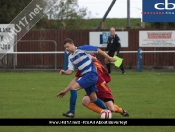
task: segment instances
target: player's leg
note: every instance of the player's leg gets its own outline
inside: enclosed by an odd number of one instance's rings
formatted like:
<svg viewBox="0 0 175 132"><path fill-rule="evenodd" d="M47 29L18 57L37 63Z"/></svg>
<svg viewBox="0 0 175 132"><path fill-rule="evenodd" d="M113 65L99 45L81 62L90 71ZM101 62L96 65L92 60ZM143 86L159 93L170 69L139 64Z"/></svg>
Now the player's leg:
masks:
<svg viewBox="0 0 175 132"><path fill-rule="evenodd" d="M112 111L110 112L115 112L114 105L113 106L113 101L110 99L105 99L104 101L108 110Z"/></svg>
<svg viewBox="0 0 175 132"><path fill-rule="evenodd" d="M97 113L99 113L104 109L102 109L98 107L97 106L96 104L92 103L91 102L89 96L84 96L82 100L82 104L89 109ZM123 114L123 109L119 107L115 104L113 104L113 99L111 99L107 98L109 99L104 99L104 101L106 105L107 109L111 110L110 111L118 113Z"/></svg>
<svg viewBox="0 0 175 132"><path fill-rule="evenodd" d="M105 60L104 60L109 74L110 72L111 74L111 63L110 62L106 57ZM114 56L114 52L108 52L108 54L111 58L112 57Z"/></svg>
<svg viewBox="0 0 175 132"><path fill-rule="evenodd" d="M70 90L70 110L74 115L75 111L75 108L77 96L77 91L75 90Z"/></svg>
<svg viewBox="0 0 175 132"><path fill-rule="evenodd" d="M98 90L97 97L104 101L105 103L107 108L113 112L113 111L117 113L119 113L124 116L129 116L129 115L126 111L119 107L115 104L114 103L114 98L110 89L107 83L105 81L103 83L102 82L100 86L99 84L97 88L98 88Z"/></svg>
<svg viewBox="0 0 175 132"><path fill-rule="evenodd" d="M70 103L69 107L69 111L65 113L63 113L63 116L74 118L75 111L76 103L77 95L77 91L75 90L70 90L70 100L69 101Z"/></svg>
<svg viewBox="0 0 175 132"><path fill-rule="evenodd" d="M124 110L116 105L116 104L113 103L113 99L111 98L112 99L107 98L105 99L104 100L104 101L106 105L107 109L108 109L112 112L120 113L122 116L124 114ZM92 103L91 102L89 96L84 96L82 100L82 104L89 109L95 112L100 114L100 112L104 109L99 108L96 104Z"/></svg>
<svg viewBox="0 0 175 132"><path fill-rule="evenodd" d="M105 101L106 106L108 109L109 110L112 112L116 111L114 110L113 101L114 103L114 99L112 95L111 91L107 83L104 81L102 82L101 80L102 84L101 82L99 86L99 83L97 86L98 90L97 97L101 99L101 101L102 99L104 103Z"/></svg>
<svg viewBox="0 0 175 132"><path fill-rule="evenodd" d="M118 107L117 105L113 103L113 101L109 99L105 99L105 101L104 101L106 105L107 109L108 109L112 112L120 113L121 115L125 116L129 116L128 112L122 108ZM110 101L107 101L108 100Z"/></svg>
<svg viewBox="0 0 175 132"><path fill-rule="evenodd" d="M123 114L123 109L119 107L115 104L114 105L114 101L113 98L107 97L109 98L105 98L104 101L106 105L107 109L108 109L112 112L114 112L118 113Z"/></svg>
<svg viewBox="0 0 175 132"><path fill-rule="evenodd" d="M101 100L103 100L105 102L107 109L111 111L112 112L120 113L121 115L125 116L129 116L128 112L125 110L121 108L115 104L113 102L113 97L111 98L103 98L105 99L101 98ZM103 109L99 108L96 104L92 103L91 102L89 96L84 96L82 100L82 104L89 109L95 112L100 114Z"/></svg>
<svg viewBox="0 0 175 132"><path fill-rule="evenodd" d="M85 89L88 89L85 91L88 91L88 93L93 93L91 94L92 98L93 99L90 99L100 107L104 109L106 108L100 99L98 99L95 95L97 94L94 92L98 91L93 87L92 88L88 85L92 85L94 83L96 84L97 77L94 76L96 75L91 75L89 78L87 74L86 76L80 78L70 86L71 95L70 100L70 110L67 112L63 114L63 115L67 117L71 117L73 118L75 113L76 103L77 95L76 90L80 89L82 87L90 87Z"/></svg>
<svg viewBox="0 0 175 132"><path fill-rule="evenodd" d="M103 109L104 109L106 108L103 103L98 97L97 99L96 92L97 92L96 83L98 79L97 73L93 73L93 72L91 73L87 73L77 80L77 82L78 86L84 88L87 94L90 98L91 102L95 103L97 106Z"/></svg>
<svg viewBox="0 0 175 132"><path fill-rule="evenodd" d="M123 114L123 109L118 106L119 105L113 104L116 114L117 113Z"/></svg>
<svg viewBox="0 0 175 132"><path fill-rule="evenodd" d="M88 96L89 94L90 100L93 104L94 103L99 107L103 109L107 109L106 108L101 99L97 98L96 91L95 92L93 87L91 91L92 92L87 92ZM90 89L90 88L89 87L89 89ZM86 89L85 88L85 90L86 90Z"/></svg>
<svg viewBox="0 0 175 132"><path fill-rule="evenodd" d="M122 74L126 74L126 73L123 66L123 61L119 68L121 69L122 73ZM117 56L120 57L119 51L117 51Z"/></svg>
<svg viewBox="0 0 175 132"><path fill-rule="evenodd" d="M114 103L115 112L118 113L119 113L124 116L129 116L129 113L127 111L115 104Z"/></svg>
<svg viewBox="0 0 175 132"><path fill-rule="evenodd" d="M126 74L126 73L123 66L123 61L119 68L121 69L122 73L122 74Z"/></svg>
<svg viewBox="0 0 175 132"><path fill-rule="evenodd" d="M90 96L84 96L82 100L82 104L89 109L95 112L100 114L103 109L97 106L96 104L92 103L89 97Z"/></svg>
<svg viewBox="0 0 175 132"><path fill-rule="evenodd" d="M70 103L69 107L69 111L65 113L63 113L63 116L74 118L76 105L77 95L77 90L79 90L81 88L77 82L76 81L71 83L73 84L70 86L71 91L70 89L70 100L69 101Z"/></svg>

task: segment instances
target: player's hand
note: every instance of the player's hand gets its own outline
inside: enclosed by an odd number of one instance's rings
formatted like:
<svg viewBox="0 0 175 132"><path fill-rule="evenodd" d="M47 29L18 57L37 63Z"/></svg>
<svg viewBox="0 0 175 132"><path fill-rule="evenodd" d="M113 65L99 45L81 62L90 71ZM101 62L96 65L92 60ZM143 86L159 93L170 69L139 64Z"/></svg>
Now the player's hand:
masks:
<svg viewBox="0 0 175 132"><path fill-rule="evenodd" d="M66 93L66 91L62 91L56 95L58 96L56 97L62 98Z"/></svg>
<svg viewBox="0 0 175 132"><path fill-rule="evenodd" d="M109 59L110 62L115 62L117 60L115 58L111 57Z"/></svg>
<svg viewBox="0 0 175 132"><path fill-rule="evenodd" d="M60 75L61 75L65 74L65 70L60 70Z"/></svg>

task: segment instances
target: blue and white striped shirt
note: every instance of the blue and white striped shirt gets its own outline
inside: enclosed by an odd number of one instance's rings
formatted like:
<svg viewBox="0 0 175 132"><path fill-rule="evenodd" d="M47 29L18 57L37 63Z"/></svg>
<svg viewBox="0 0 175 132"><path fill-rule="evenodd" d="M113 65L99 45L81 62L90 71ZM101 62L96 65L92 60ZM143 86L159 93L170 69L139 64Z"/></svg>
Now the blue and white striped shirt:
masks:
<svg viewBox="0 0 175 132"><path fill-rule="evenodd" d="M77 47L76 51L75 52L70 54L69 57L68 70L73 70L74 72L74 65L79 69L82 75L88 72L94 72L98 73L97 72L93 64L91 55L89 54L88 53L92 52L90 53L94 53L94 51L97 52L98 47L94 46L84 45L82 46ZM88 52L87 54L87 50Z"/></svg>

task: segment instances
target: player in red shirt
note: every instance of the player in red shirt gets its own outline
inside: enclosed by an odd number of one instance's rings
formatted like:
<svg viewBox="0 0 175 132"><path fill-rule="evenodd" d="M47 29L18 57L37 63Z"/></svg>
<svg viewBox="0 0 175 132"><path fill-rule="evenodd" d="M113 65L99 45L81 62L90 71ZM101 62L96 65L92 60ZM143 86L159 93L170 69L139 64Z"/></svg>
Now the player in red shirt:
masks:
<svg viewBox="0 0 175 132"><path fill-rule="evenodd" d="M129 115L126 110L124 110L116 105L115 103L114 105L114 99L112 95L112 93L108 85L106 84L111 81L111 79L107 71L104 67L97 59L94 54L90 54L93 56L94 64L97 70L98 76L98 80L96 84L98 92L97 93L97 97L101 99L104 103L105 101L106 106L110 111L119 113L123 115L124 116L129 116ZM101 109L97 109L95 106L95 104L91 103L90 100L89 96L85 95L87 96L84 96L82 100L82 104L91 110L96 111L94 112L100 113L101 111ZM80 71L77 71L77 72L75 76L77 78L81 77L81 75Z"/></svg>

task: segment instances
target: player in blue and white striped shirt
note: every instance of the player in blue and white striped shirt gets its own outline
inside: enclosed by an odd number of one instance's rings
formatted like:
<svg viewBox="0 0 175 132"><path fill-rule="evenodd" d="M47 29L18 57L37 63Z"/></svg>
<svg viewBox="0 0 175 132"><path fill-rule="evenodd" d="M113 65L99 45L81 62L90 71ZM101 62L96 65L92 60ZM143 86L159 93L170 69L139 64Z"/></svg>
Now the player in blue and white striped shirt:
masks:
<svg viewBox="0 0 175 132"><path fill-rule="evenodd" d="M91 102L95 103L95 104L103 109L107 109L106 108L100 99L97 98L96 93L97 92L96 85L98 78L97 72L95 67L93 64L91 56L86 51L97 52L103 56L108 59L112 62L116 61L115 59L111 57L96 46L91 46L87 45L76 47L74 44L72 39L67 38L67 39L64 40L64 46L67 52L68 51L70 53L69 58L68 70L61 70L60 73L61 75L66 74L68 75L73 73L74 69L74 65L75 66L80 70L82 77L80 78L74 83L69 87L65 88L64 90L57 94L58 98L60 95L65 95L70 89L71 94L70 101L70 110L72 111L69 111L65 114L62 115L66 116L67 114L67 117L74 117L74 113L76 100L77 96L76 91L77 89L84 88L86 92L89 96L91 100Z"/></svg>

